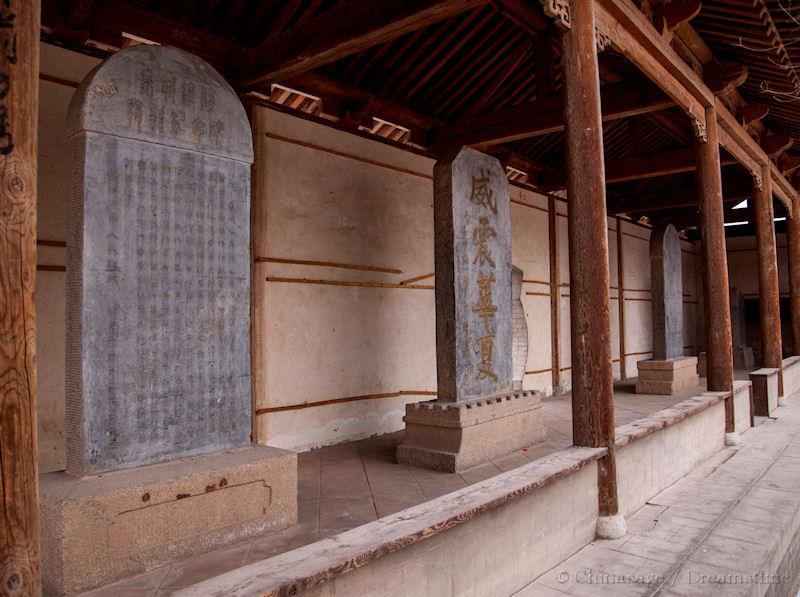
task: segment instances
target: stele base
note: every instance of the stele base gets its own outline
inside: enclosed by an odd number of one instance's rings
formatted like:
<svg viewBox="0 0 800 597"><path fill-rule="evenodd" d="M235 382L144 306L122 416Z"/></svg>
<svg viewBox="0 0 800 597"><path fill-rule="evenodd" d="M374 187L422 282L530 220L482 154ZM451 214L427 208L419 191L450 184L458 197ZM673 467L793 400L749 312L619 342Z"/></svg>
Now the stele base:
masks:
<svg viewBox="0 0 800 597"><path fill-rule="evenodd" d="M459 402L428 401L407 405L404 419L406 426L403 442L397 447L397 461L403 464L454 473L531 445L542 439L545 433L541 412L541 393L530 391L517 391L508 394Z"/></svg>
<svg viewBox="0 0 800 597"><path fill-rule="evenodd" d="M670 395L678 394L699 384L699 377L697 369L697 357L683 357L674 359L660 361L652 360L638 361L638 377L636 387L636 393L643 394Z"/></svg>
<svg viewBox="0 0 800 597"><path fill-rule="evenodd" d="M140 573L185 556L206 552L229 543L273 529L283 528L297 523L297 456L294 452L258 445L245 447L81 478L62 472L43 474L40 479L43 584L47 593L53 595L72 595Z"/></svg>

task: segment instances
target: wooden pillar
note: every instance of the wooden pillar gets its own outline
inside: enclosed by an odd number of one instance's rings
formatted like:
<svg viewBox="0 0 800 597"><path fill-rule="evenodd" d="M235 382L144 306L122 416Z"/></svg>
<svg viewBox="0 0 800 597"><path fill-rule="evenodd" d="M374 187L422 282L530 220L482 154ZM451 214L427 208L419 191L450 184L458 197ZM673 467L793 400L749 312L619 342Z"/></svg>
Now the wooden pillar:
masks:
<svg viewBox="0 0 800 597"><path fill-rule="evenodd" d="M787 220L787 250L789 269L791 328L793 336L793 355L800 355L800 198L794 198L792 213Z"/></svg>
<svg viewBox="0 0 800 597"><path fill-rule="evenodd" d="M548 197L549 253L549 270L551 313L551 362L553 394L561 393L560 323L560 293L559 250L557 228L557 214L555 201L554 197Z"/></svg>
<svg viewBox="0 0 800 597"><path fill-rule="evenodd" d="M769 167L762 167L761 177L754 178L754 204L757 250L757 266L758 270L760 317L763 363L764 367L781 369L782 360L782 350L778 271L774 224L774 212L771 179Z"/></svg>
<svg viewBox="0 0 800 597"><path fill-rule="evenodd" d="M606 212L604 164L598 66L595 39L595 27L592 0L573 0L570 4L571 28L563 33L562 73L565 101L565 137L566 145L570 279L570 301L572 378L573 441L576 445L608 448L608 453L599 463L599 510L601 518L618 514L618 504L615 461L613 388L609 294L608 234Z"/></svg>
<svg viewBox="0 0 800 597"><path fill-rule="evenodd" d="M627 379L626 363L625 330L625 311L624 278L623 236L621 228L622 224L622 220L618 217L616 218L617 230L616 238L617 246L617 262L618 284L618 312L619 326L618 324L620 359L620 379L623 380Z"/></svg>
<svg viewBox="0 0 800 597"><path fill-rule="evenodd" d="M265 259L267 255L267 141L263 121L265 110L251 101L246 105L253 135L254 160L251 169L251 314L250 328L252 420L251 431L251 441L255 443L266 443L268 436L268 416L262 409L267 408L266 349L266 316L267 300L266 293L267 263Z"/></svg>
<svg viewBox="0 0 800 597"><path fill-rule="evenodd" d="M705 137L697 137L697 181L700 194L702 231L705 318L706 330L707 383L709 391L732 391L733 382L732 333L731 327L728 274L725 235L718 130L715 109L706 107ZM733 433L734 427L732 398L726 401L726 432ZM695 130L703 130L701 125Z"/></svg>
<svg viewBox="0 0 800 597"><path fill-rule="evenodd" d="M6 0L0 7L0 17L5 25L0 30L0 168L2 178L0 186L0 372L0 478L2 484L2 523L0 527L0 595L37 595L41 593L39 532L35 352L35 318L34 287L36 275L37 128L38 98L40 0Z"/></svg>

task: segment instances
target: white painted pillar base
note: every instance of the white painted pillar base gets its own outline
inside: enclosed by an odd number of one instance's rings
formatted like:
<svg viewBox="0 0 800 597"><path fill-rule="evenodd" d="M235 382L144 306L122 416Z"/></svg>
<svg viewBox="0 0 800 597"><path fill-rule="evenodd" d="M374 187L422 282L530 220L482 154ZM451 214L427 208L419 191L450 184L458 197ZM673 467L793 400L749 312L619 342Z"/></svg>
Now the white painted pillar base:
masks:
<svg viewBox="0 0 800 597"><path fill-rule="evenodd" d="M783 396L779 395L777 400L777 404L779 407L788 405L788 401L786 396L784 394Z"/></svg>
<svg viewBox="0 0 800 597"><path fill-rule="evenodd" d="M623 515L618 513L618 515L599 517L597 521L596 530L596 535L598 539L616 539L626 535L627 529L625 519Z"/></svg>
<svg viewBox="0 0 800 597"><path fill-rule="evenodd" d="M741 444L741 440L739 434L736 432L725 433L724 444L726 446L737 446Z"/></svg>

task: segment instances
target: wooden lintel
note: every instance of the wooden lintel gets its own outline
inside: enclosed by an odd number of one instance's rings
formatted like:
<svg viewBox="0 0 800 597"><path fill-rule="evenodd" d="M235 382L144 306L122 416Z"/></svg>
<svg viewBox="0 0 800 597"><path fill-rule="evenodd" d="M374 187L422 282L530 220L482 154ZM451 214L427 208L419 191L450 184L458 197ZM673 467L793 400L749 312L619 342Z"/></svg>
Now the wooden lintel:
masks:
<svg viewBox="0 0 800 597"><path fill-rule="evenodd" d="M666 191L643 194L632 197L610 199L608 203L608 211L609 215L628 213L646 214L666 210L698 206L700 202L697 187L683 187ZM739 182L725 186L723 193L723 199L725 203L738 203L753 196L753 186L749 180L743 183Z"/></svg>
<svg viewBox="0 0 800 597"><path fill-rule="evenodd" d="M486 4L488 0L384 0L380 2L369 0L347 0L336 7L236 55L227 64L237 87L241 89L253 89L268 83L286 79L380 44Z"/></svg>
<svg viewBox="0 0 800 597"><path fill-rule="evenodd" d="M696 152L691 148L677 150L639 156L631 158L610 161L605 163L605 174L606 182L610 184L669 175L678 173L694 171L696 167ZM546 190L555 190L565 188L567 174L564 170L550 173L546 173L542 176L541 187ZM733 159L721 160L722 165L728 165L736 162Z"/></svg>
<svg viewBox="0 0 800 597"><path fill-rule="evenodd" d="M775 157L791 147L794 141L791 135L784 133L765 135L760 141L760 145L766 154L771 157Z"/></svg>
<svg viewBox="0 0 800 597"><path fill-rule="evenodd" d="M563 131L564 123L563 101L559 95L542 100L520 104L489 113L468 118L454 124L441 127L433 131L431 142L432 146L453 145L491 145ZM604 121L619 119L666 109L675 106L674 101L659 90L629 82L607 84L601 89L602 115Z"/></svg>
<svg viewBox="0 0 800 597"><path fill-rule="evenodd" d="M746 65L732 62L723 62L719 63L713 63L705 65L703 70L704 80L714 94L717 95L727 93L743 84L747 78L748 74L748 69Z"/></svg>

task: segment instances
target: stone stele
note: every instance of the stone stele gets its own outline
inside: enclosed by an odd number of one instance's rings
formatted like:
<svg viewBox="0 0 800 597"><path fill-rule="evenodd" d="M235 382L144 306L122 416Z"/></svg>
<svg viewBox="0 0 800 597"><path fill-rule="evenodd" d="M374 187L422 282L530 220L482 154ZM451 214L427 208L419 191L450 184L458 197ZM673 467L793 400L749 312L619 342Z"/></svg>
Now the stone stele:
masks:
<svg viewBox="0 0 800 597"><path fill-rule="evenodd" d="M657 226L652 232L650 242L653 360L638 361L639 374L636 389L637 393L654 394L675 394L698 384L697 357L683 357L683 303L682 258L680 243L675 227L671 224Z"/></svg>
<svg viewBox="0 0 800 597"><path fill-rule="evenodd" d="M544 433L540 418L540 396L534 392L514 391L512 387L512 287L510 204L507 177L498 160L469 148L463 148L439 160L434 169L434 212L436 291L436 327L438 400L408 405L405 418L406 431L403 443L398 448L398 461L443 470L456 471L533 443Z"/></svg>
<svg viewBox="0 0 800 597"><path fill-rule="evenodd" d="M252 138L247 116L235 93L214 69L196 57L170 47L141 45L122 50L93 70L76 91L68 114L69 146L73 160L67 257L67 473L44 474L41 482L45 587L54 594L75 592L159 565L170 559L296 521L296 454L250 444L251 420L249 330L249 203Z"/></svg>

